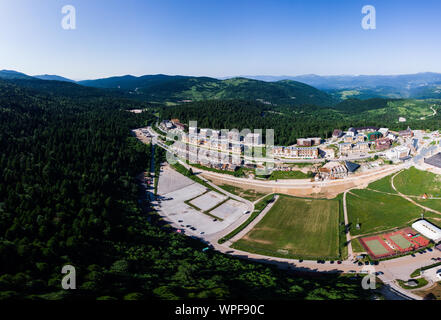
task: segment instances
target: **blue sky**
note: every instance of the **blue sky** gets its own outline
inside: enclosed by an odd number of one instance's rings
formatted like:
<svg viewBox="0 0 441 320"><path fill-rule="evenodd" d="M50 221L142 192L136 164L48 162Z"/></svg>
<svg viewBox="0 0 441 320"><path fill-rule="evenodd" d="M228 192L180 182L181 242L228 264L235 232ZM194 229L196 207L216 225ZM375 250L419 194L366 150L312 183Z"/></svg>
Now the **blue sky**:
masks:
<svg viewBox="0 0 441 320"><path fill-rule="evenodd" d="M128 74L138 75L162 73L169 74L202 75L218 77L244 75L355 74L398 74L430 71L441 72L441 0L414 1L410 0L327 0L217 0L43 0L0 0L0 69L12 69L31 74L57 74L75 79L95 78ZM69 4L76 8L76 30L62 30L61 25L61 7ZM377 29L368 31L361 28L363 5L372 5L376 7Z"/></svg>

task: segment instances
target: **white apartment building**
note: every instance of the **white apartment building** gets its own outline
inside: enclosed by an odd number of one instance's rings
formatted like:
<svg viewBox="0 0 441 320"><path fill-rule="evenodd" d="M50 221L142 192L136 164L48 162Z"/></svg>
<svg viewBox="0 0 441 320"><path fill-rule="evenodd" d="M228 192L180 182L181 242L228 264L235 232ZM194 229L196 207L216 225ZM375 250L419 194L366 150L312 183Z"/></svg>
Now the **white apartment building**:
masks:
<svg viewBox="0 0 441 320"><path fill-rule="evenodd" d="M386 158L387 158L392 161L397 161L410 155L410 148L403 146L398 146L394 148L387 151L386 152Z"/></svg>

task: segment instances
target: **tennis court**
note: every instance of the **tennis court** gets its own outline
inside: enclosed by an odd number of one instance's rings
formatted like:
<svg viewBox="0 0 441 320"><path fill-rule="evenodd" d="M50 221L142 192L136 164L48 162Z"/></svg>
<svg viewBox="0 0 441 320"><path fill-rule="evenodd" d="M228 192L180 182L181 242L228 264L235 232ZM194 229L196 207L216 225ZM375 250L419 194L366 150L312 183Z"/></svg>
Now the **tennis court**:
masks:
<svg viewBox="0 0 441 320"><path fill-rule="evenodd" d="M396 234L389 237L389 238L402 249L406 249L412 247L413 244L405 238L404 238L402 234Z"/></svg>
<svg viewBox="0 0 441 320"><path fill-rule="evenodd" d="M428 245L430 242L410 227L407 227L402 229L377 235L368 236L360 239L359 240L364 249L367 251L371 258L375 260L391 256L399 255L422 248Z"/></svg>
<svg viewBox="0 0 441 320"><path fill-rule="evenodd" d="M374 239L365 242L368 247L372 253L376 256L382 256L390 253L383 245L378 239Z"/></svg>

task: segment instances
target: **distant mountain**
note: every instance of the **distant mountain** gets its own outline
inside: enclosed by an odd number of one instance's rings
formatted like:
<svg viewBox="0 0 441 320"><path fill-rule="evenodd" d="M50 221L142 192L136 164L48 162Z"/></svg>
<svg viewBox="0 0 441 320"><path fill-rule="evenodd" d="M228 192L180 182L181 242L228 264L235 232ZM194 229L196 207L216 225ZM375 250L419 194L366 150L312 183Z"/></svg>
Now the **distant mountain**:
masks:
<svg viewBox="0 0 441 320"><path fill-rule="evenodd" d="M35 75L32 77L42 80L60 81L71 82L75 82L75 81L61 76L55 75L51 75L45 74L43 75Z"/></svg>
<svg viewBox="0 0 441 320"><path fill-rule="evenodd" d="M71 82L75 82L75 81L56 75L47 75L49 74L30 76L23 73L12 70L1 70L0 73L0 79L8 79L6 80L15 79L25 79L30 80L30 79L51 80L60 81Z"/></svg>
<svg viewBox="0 0 441 320"><path fill-rule="evenodd" d="M26 74L11 70L0 70L0 79L32 79L32 77L27 75Z"/></svg>
<svg viewBox="0 0 441 320"><path fill-rule="evenodd" d="M335 99L328 94L306 84L295 81L287 80L272 82L268 82L244 78L236 78L223 80L207 77L175 76L171 76L159 74L136 77L130 75L93 80L80 81L78 83L82 85L100 88L108 88L128 91L132 94L142 95L151 102L169 102L196 101L214 99L241 99L245 100L260 101L267 104L302 105L311 104L321 106L328 106L336 103Z"/></svg>
<svg viewBox="0 0 441 320"><path fill-rule="evenodd" d="M313 74L294 76L246 76L247 78L266 81L292 80L302 82L320 89L340 89L360 87L373 88L384 86L389 87L402 87L407 86L414 87L428 85L441 82L441 73L436 73L427 72L425 73L394 75L338 75L322 76Z"/></svg>
<svg viewBox="0 0 441 320"><path fill-rule="evenodd" d="M279 81L283 79L298 81L328 92L336 98L346 98L350 97L362 99L377 97L392 98L441 98L441 73L435 73L427 72L425 73L394 75L343 75L321 76L312 74L308 75L292 76L248 76L246 77L265 81Z"/></svg>

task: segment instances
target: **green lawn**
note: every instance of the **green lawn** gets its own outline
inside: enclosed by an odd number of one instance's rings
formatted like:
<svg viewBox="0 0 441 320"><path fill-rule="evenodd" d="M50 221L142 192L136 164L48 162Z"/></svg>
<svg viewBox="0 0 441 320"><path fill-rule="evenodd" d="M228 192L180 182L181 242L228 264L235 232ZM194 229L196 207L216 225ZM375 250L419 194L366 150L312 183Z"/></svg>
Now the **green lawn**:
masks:
<svg viewBox="0 0 441 320"><path fill-rule="evenodd" d="M388 195L364 189L365 190L353 190L347 194L347 205L349 222L351 225L351 235L367 234L378 232L408 225L419 218L423 210L410 202L399 196ZM427 212L425 215L429 217L440 216ZM360 230L356 230L357 219L361 226Z"/></svg>
<svg viewBox="0 0 441 320"><path fill-rule="evenodd" d="M429 195L429 197L434 197L441 198L441 175L437 175L426 171L422 171L413 167L408 170L403 171L396 176L394 180L394 184L398 191L407 195L412 195L421 196L425 193ZM437 199L413 199L417 202L422 205L441 212L441 200Z"/></svg>
<svg viewBox="0 0 441 320"><path fill-rule="evenodd" d="M394 178L394 184L398 191L404 194L409 195L422 195L425 193L435 197L441 197L441 175L437 175L426 171L422 171L413 167L400 173Z"/></svg>
<svg viewBox="0 0 441 320"><path fill-rule="evenodd" d="M271 209L257 225L241 239L234 243L233 247L240 250L273 256L296 258L321 258L338 259L340 254L339 245L339 200L317 200L297 198L281 195L277 201Z"/></svg>

